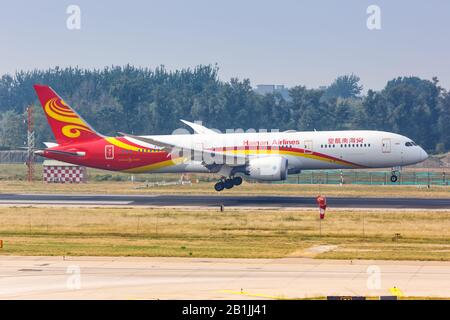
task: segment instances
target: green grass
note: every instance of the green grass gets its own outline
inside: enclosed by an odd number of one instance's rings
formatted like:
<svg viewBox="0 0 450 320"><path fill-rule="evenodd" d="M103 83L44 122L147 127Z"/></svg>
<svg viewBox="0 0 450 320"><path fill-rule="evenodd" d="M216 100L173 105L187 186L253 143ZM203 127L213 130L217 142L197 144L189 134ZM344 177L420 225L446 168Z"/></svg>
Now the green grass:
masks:
<svg viewBox="0 0 450 320"><path fill-rule="evenodd" d="M436 211L421 212L417 211L391 212L372 211L364 213L364 235L362 227L362 212L343 210L328 211L326 220L322 221L320 235L317 211L243 210L227 210L223 213L213 210L203 210L124 208L2 208L0 210L0 239L4 240L4 248L0 250L0 254L15 255L136 256L247 258L307 257L341 259L428 260L441 260L450 261L450 212ZM311 254L308 249L319 245L337 245L333 251ZM397 241L393 241L394 233L400 233L402 237Z"/></svg>
<svg viewBox="0 0 450 320"><path fill-rule="evenodd" d="M75 187L71 184L48 184L41 182L36 182L30 183L23 181L0 181L0 193L56 193L77 194L81 193L98 194L191 194L201 195L210 194L221 196L236 195L262 195L303 196L314 197L320 194L330 197L405 197L432 198L446 198L450 197L450 187L438 186L434 186L430 189L421 187L411 186L381 186L347 185L342 186L330 185L299 185L277 184L253 183L244 182L241 186L218 193L213 188L214 183L201 182L190 185L176 185L142 188L143 183L119 182L90 182L86 184L79 184Z"/></svg>

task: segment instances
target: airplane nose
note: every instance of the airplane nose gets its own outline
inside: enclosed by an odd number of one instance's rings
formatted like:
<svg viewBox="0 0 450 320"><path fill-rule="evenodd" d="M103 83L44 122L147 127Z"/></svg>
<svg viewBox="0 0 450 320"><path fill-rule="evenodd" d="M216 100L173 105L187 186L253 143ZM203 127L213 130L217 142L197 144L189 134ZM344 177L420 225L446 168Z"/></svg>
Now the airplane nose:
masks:
<svg viewBox="0 0 450 320"><path fill-rule="evenodd" d="M420 147L419 153L419 157L420 161L424 161L424 160L428 159L429 155L427 153L424 149Z"/></svg>

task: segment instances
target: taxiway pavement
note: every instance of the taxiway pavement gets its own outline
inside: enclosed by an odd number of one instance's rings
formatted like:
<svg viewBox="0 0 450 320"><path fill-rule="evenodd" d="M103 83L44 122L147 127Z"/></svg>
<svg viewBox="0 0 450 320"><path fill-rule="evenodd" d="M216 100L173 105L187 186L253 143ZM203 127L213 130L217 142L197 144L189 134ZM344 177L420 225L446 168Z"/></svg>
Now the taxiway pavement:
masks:
<svg viewBox="0 0 450 320"><path fill-rule="evenodd" d="M145 258L123 257L34 257L0 256L0 299L266 299L315 297L331 295L362 295L368 296L391 295L390 288L396 287L409 296L450 297L450 262L388 261L353 261L319 260L300 258L266 259L221 259L199 258Z"/></svg>

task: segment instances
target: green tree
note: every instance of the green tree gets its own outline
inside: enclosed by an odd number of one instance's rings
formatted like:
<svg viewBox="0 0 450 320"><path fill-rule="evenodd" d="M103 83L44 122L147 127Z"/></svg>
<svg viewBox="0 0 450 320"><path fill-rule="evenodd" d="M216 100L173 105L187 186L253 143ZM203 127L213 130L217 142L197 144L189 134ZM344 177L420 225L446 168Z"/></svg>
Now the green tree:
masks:
<svg viewBox="0 0 450 320"><path fill-rule="evenodd" d="M10 148L17 148L25 146L26 140L26 127L25 118L22 114L18 114L11 110L9 110L1 114L0 121L0 146Z"/></svg>
<svg viewBox="0 0 450 320"><path fill-rule="evenodd" d="M108 135L114 135L119 131L137 134L169 134L181 125L179 118L192 121L201 120L204 125L222 130L240 128L269 129L326 130L367 129L391 131L406 135L425 147L429 152L441 152L450 150L449 132L450 108L449 93L439 87L437 77L430 81L414 77L397 78L389 81L382 91L369 90L363 97L359 77L353 74L340 76L326 89L309 89L301 85L292 87L289 91L289 100L277 93L262 96L255 93L249 79L240 80L235 78L225 82L219 80L217 66L205 65L168 72L163 66L152 69L135 67L128 65L123 67L117 66L96 70L57 67L45 70L20 71L12 75L0 76L0 93L1 143L8 146L22 146L26 135L25 124L17 122L29 104L35 104L37 143L54 140L32 85L38 83L50 85L99 132Z"/></svg>
<svg viewBox="0 0 450 320"><path fill-rule="evenodd" d="M326 89L324 96L325 99L334 98L354 98L360 95L363 88L363 86L359 84L360 78L353 74L341 76L335 79L333 83Z"/></svg>

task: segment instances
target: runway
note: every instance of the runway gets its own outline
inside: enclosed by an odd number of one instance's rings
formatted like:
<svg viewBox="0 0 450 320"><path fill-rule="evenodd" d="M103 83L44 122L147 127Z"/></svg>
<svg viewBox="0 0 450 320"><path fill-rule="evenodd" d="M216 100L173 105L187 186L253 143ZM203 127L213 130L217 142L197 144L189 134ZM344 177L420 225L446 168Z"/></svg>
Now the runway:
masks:
<svg viewBox="0 0 450 320"><path fill-rule="evenodd" d="M54 205L58 206L71 205L119 206L150 206L173 207L217 207L221 205L229 207L282 208L308 208L317 207L314 197L269 196L237 196L215 195L125 195L53 194L0 194L0 205ZM329 208L378 208L401 209L450 209L450 198L443 198L439 199L431 198L362 198L340 197L328 197L327 201Z"/></svg>
<svg viewBox="0 0 450 320"><path fill-rule="evenodd" d="M229 259L185 258L77 257L66 258L60 257L26 257L0 256L0 299L263 299L315 297L331 295L392 295L390 289L395 286L406 296L450 297L450 262L360 261L342 261L293 258L277 259Z"/></svg>

